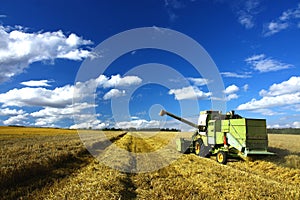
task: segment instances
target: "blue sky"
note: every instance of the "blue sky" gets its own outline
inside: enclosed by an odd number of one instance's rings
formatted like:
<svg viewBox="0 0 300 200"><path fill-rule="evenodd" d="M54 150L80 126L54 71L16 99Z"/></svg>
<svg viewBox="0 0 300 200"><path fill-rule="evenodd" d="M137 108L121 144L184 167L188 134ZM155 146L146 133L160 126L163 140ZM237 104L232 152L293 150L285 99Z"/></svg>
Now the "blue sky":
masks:
<svg viewBox="0 0 300 200"><path fill-rule="evenodd" d="M223 99L226 103L226 111L235 110L244 117L259 118L266 118L269 127L300 127L300 62L299 58L300 46L300 1L287 1L255 0L250 1L202 0L190 0L116 1L84 1L74 0L70 1L2 0L0 9L0 125L19 125L73 128L136 127L158 127L163 125L178 128L178 123L168 118L160 118L157 114L159 109L163 108L196 122L199 110L211 110L211 100L214 98L206 85L214 81L200 76L189 62L172 53L156 49L141 49L124 54L112 62L102 74L95 74L94 79L79 83L76 78L84 60L99 56L93 53L97 45L114 35L127 30L145 27L152 27L159 32L165 28L181 32L199 43L208 53L218 68L224 84ZM190 85L174 84L170 87L160 86L157 82L147 83L141 75L127 72L147 63L159 63L170 67L183 76ZM79 94L83 95L95 85L96 89L93 101L73 101L74 89L79 89ZM166 81L176 83L168 74L163 74L160 68L153 65L153 72ZM128 101L126 105L129 111L129 117L115 111L124 101ZM180 41L173 41L176 45L181 46ZM77 120L73 120L74 115Z"/></svg>

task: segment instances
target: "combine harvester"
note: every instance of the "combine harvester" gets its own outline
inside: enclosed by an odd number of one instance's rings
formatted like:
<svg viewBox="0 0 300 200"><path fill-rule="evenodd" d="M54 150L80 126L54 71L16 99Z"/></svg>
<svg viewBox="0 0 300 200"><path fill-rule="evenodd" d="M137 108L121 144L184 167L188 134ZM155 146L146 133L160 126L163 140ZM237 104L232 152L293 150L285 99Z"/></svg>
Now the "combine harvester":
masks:
<svg viewBox="0 0 300 200"><path fill-rule="evenodd" d="M254 119L244 118L234 113L234 111L229 112L224 115L219 111L201 111L198 121L198 125L164 110L163 110L158 114L161 116L167 115L176 119L197 129L191 139L189 140L182 138L176 140L177 150L183 153L194 153L202 157L209 157L216 154L217 163L226 164L229 157L237 158L238 157L245 159L250 155L274 155L274 153L268 152L268 138L265 119Z"/></svg>

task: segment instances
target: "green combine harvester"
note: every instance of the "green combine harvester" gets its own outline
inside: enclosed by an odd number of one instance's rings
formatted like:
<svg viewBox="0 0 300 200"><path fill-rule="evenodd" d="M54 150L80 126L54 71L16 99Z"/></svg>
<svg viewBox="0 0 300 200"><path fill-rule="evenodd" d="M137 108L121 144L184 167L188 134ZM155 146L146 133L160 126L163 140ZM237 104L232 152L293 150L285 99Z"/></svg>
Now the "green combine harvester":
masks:
<svg viewBox="0 0 300 200"><path fill-rule="evenodd" d="M222 115L219 111L201 111L198 121L198 124L196 124L166 111L161 109L160 116L166 115L170 116L197 129L190 140L183 138L176 140L177 150L183 153L194 153L202 157L208 157L216 155L216 161L222 164L226 164L229 157L234 158L239 157L245 159L250 155L272 155L275 153L268 152L268 138L265 119L254 119L244 118L236 114L232 111Z"/></svg>

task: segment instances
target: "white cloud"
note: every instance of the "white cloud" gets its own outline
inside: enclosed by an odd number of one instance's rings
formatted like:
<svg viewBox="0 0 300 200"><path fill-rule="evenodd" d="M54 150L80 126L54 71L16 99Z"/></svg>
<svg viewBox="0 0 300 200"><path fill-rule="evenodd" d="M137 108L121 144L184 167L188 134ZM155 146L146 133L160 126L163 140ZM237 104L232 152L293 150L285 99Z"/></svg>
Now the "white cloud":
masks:
<svg viewBox="0 0 300 200"><path fill-rule="evenodd" d="M292 127L288 124L283 124L285 125L281 124L270 124L272 125L268 124L267 127L268 128L288 128Z"/></svg>
<svg viewBox="0 0 300 200"><path fill-rule="evenodd" d="M22 107L25 106L36 106L45 107L62 108L72 104L73 98L79 98L83 97L86 98L90 97L94 97L95 90L97 87L128 87L137 84L141 82L140 78L136 76L130 76L120 77L120 75L113 76L109 78L101 74L97 79L91 79L83 83L77 82L76 86L70 85L66 85L62 87L58 87L52 90L40 87L32 88L34 87L26 87L18 89L16 88L8 91L8 92L0 94L0 101L3 107L14 106ZM108 99L125 93L125 90L121 91L116 89L114 89L107 93L104 99ZM34 82L34 84L38 84L38 82Z"/></svg>
<svg viewBox="0 0 300 200"><path fill-rule="evenodd" d="M254 55L244 60L247 62L251 62L250 63L255 61L264 59L266 56L263 54L257 54L259 55Z"/></svg>
<svg viewBox="0 0 300 200"><path fill-rule="evenodd" d="M133 85L137 85L141 83L142 81L143 80L136 76L126 76L122 78L119 74L117 75L112 75L110 79L103 83L103 87L105 88L116 87L127 87Z"/></svg>
<svg viewBox="0 0 300 200"><path fill-rule="evenodd" d="M226 97L225 97L227 101L229 101L233 99L237 99L239 96L236 94L235 94L238 90L239 92L239 87L237 87L237 86L233 84L233 85L228 86L224 91L224 92L226 95Z"/></svg>
<svg viewBox="0 0 300 200"><path fill-rule="evenodd" d="M237 11L238 19L239 23L247 29L250 29L254 27L255 25L255 16L259 13L258 10L260 3L258 0L246 0L248 1L243 1L243 3L239 8L238 13Z"/></svg>
<svg viewBox="0 0 300 200"><path fill-rule="evenodd" d="M263 108L265 109L260 109L252 110L252 112L256 113L260 113L261 115L270 116L275 116L276 114L276 116L281 114L283 113L276 112L270 109L267 109Z"/></svg>
<svg viewBox="0 0 300 200"><path fill-rule="evenodd" d="M239 96L236 94L230 94L226 96L226 100L229 101L233 99L237 99Z"/></svg>
<svg viewBox="0 0 300 200"><path fill-rule="evenodd" d="M240 24L244 26L246 29L250 29L254 27L253 16L243 11L242 10L239 14L238 20Z"/></svg>
<svg viewBox="0 0 300 200"><path fill-rule="evenodd" d="M269 24L265 25L265 31L264 36L269 36L279 32L283 30L288 28L289 26L289 24L285 22L270 22Z"/></svg>
<svg viewBox="0 0 300 200"><path fill-rule="evenodd" d="M22 82L19 84L31 87L49 87L50 85L49 86L50 81L48 80L32 80L28 81Z"/></svg>
<svg viewBox="0 0 300 200"><path fill-rule="evenodd" d="M83 83L79 82L74 85L67 85L53 89L48 89L40 87L26 87L18 89L16 88L8 91L8 92L0 94L0 102L4 108L0 110L0 115L9 116L9 118L2 122L6 125L12 124L21 125L28 125L29 121L33 121L30 125L41 126L45 126L49 127L56 126L65 120L72 120L74 116L76 119L76 124L72 125L71 128L87 128L91 127L95 129L106 127L107 124L95 118L99 116L99 114L95 114L95 105L87 102L91 101L83 101L86 99L95 98L95 89L98 87L102 88L107 87L128 87L132 85L140 83L141 79L136 76L128 76L122 77L119 75L108 77L101 75L95 79L91 79ZM108 99L123 95L125 94L125 90L119 90L114 88L104 95L103 99ZM26 113L22 110L10 109L10 106L39 108L39 106L43 108L39 110L31 113ZM46 83L46 81L38 82L25 82L25 84L34 86L42 83ZM77 103L72 102L73 98L75 99Z"/></svg>
<svg viewBox="0 0 300 200"><path fill-rule="evenodd" d="M126 94L125 91L126 90L111 89L110 91L106 93L103 97L104 100L106 100L119 97L122 96L124 96Z"/></svg>
<svg viewBox="0 0 300 200"><path fill-rule="evenodd" d="M289 9L283 12L281 16L279 18L272 21L267 24L264 25L264 29L263 32L264 36L270 36L289 28L294 26L298 28L300 27L298 27L300 16L300 2L297 7L292 9Z"/></svg>
<svg viewBox="0 0 300 200"><path fill-rule="evenodd" d="M297 122L293 122L293 128L300 128L300 121L295 121Z"/></svg>
<svg viewBox="0 0 300 200"><path fill-rule="evenodd" d="M296 106L300 104L300 91L299 87L300 81L300 77L291 77L290 79L281 83L270 86L268 91L266 90L261 90L259 95L264 96L259 100L253 99L249 102L239 105L237 109L240 110L253 110L257 109L268 108L277 106L285 106L294 105Z"/></svg>
<svg viewBox="0 0 300 200"><path fill-rule="evenodd" d="M76 115L81 113L83 114L85 114L81 112L83 111L90 108L94 108L97 106L93 104L83 103L78 103L74 104L65 106L67 107L61 108L55 108L47 107L38 111L31 113L30 116L37 118L45 118L53 116L62 115L66 116L70 116Z"/></svg>
<svg viewBox="0 0 300 200"><path fill-rule="evenodd" d="M239 91L239 87L237 87L237 86L233 84L233 85L228 86L225 90L224 93L227 94L231 94L236 92Z"/></svg>
<svg viewBox="0 0 300 200"><path fill-rule="evenodd" d="M83 122L79 124L75 124L71 126L70 125L70 129L90 129L88 128L97 129L102 129L108 127L109 124L104 123L99 120L95 119L97 120L92 120Z"/></svg>
<svg viewBox="0 0 300 200"><path fill-rule="evenodd" d="M220 74L224 76L224 77L237 78L249 78L252 77L248 74L239 74L232 72L221 72Z"/></svg>
<svg viewBox="0 0 300 200"><path fill-rule="evenodd" d="M34 118L34 124L35 126L39 126L50 127L55 126L65 120L71 120L75 117L77 124L71 125L72 129L76 126L77 126L81 128L87 128L91 127L94 128L98 128L101 123L102 125L102 122L95 117L99 116L99 114L95 114L90 110L95 108L97 106L93 104L83 103L78 103L74 104L65 106L67 107L61 108L54 108L48 107L32 113L31 112L30 117ZM90 126L87 126L83 127L84 124L90 124Z"/></svg>
<svg viewBox="0 0 300 200"><path fill-rule="evenodd" d="M0 109L0 115L5 116L10 116L21 115L25 113L25 111L23 110L18 110L14 109L4 108L5 109Z"/></svg>
<svg viewBox="0 0 300 200"><path fill-rule="evenodd" d="M190 86L179 89L173 89L169 90L168 94L172 95L173 94L175 95L175 99L177 100L192 99L205 99L212 95L210 94L212 93L206 93L202 91L201 91L196 87L195 87Z"/></svg>
<svg viewBox="0 0 300 200"><path fill-rule="evenodd" d="M246 93L248 91L249 87L248 83L247 85L246 83L243 87L243 89Z"/></svg>
<svg viewBox="0 0 300 200"><path fill-rule="evenodd" d="M237 109L238 110L251 110L265 108L273 107L278 106L282 106L290 104L296 104L300 103L300 91L299 93L291 94L286 94L277 96L273 96L271 97L265 96L261 99L260 100L252 99L251 101L244 104L239 105Z"/></svg>
<svg viewBox="0 0 300 200"><path fill-rule="evenodd" d="M165 5L164 5L167 11L168 17L169 15L169 19L172 23L173 22L178 18L178 16L175 12L177 11L175 10L183 9L185 6L184 2L180 0L165 0Z"/></svg>
<svg viewBox="0 0 300 200"><path fill-rule="evenodd" d="M194 84L194 85L199 86L207 85L209 82L209 80L204 78L186 78Z"/></svg>
<svg viewBox="0 0 300 200"><path fill-rule="evenodd" d="M11 27L5 27L0 25L0 73L0 83L6 81L12 77L21 73L31 64L35 62L46 61L53 61L58 58L62 58L74 60L82 60L90 55L90 51L86 49L82 49L82 47L93 43L89 40L85 40L73 33L68 36L61 31L53 32L45 32L27 33L23 27L18 27L13 29L13 31Z"/></svg>
<svg viewBox="0 0 300 200"><path fill-rule="evenodd" d="M72 103L73 93L73 86L69 85L64 86L56 88L53 90L42 88L41 87L35 88L31 88L27 87L18 89L16 88L8 91L8 92L0 94L0 103L2 103L4 107L11 106L16 106L20 107L27 106L31 106L52 107L61 108Z"/></svg>
<svg viewBox="0 0 300 200"><path fill-rule="evenodd" d="M272 58L267 58L264 54L260 54L258 55L254 55L244 60L248 63L248 64L253 66L254 69L260 72L265 72L276 71L293 67L293 65L289 64L283 63Z"/></svg>
<svg viewBox="0 0 300 200"><path fill-rule="evenodd" d="M121 128L125 129L133 127L134 128L140 128L138 129L147 128L159 128L161 123L161 122L156 120L152 120L148 121L144 119L136 119L138 120L134 120L128 121L118 122L115 124L116 128Z"/></svg>
<svg viewBox="0 0 300 200"><path fill-rule="evenodd" d="M29 118L27 118L28 114L26 113L22 114L21 114L14 116L13 116L8 119L4 121L3 122L4 125L24 125L29 124L25 121Z"/></svg>
<svg viewBox="0 0 300 200"><path fill-rule="evenodd" d="M300 77L297 77L293 76L288 80L281 83L277 84L276 83L270 86L268 91L264 90L261 90L260 93L261 96L276 96L284 94L289 94L296 93L300 92Z"/></svg>

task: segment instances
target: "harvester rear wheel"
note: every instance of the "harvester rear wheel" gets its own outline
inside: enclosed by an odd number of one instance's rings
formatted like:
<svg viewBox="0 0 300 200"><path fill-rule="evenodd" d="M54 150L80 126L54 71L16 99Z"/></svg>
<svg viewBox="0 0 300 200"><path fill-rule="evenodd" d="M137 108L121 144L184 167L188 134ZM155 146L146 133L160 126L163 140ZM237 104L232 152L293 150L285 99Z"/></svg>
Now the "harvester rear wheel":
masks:
<svg viewBox="0 0 300 200"><path fill-rule="evenodd" d="M226 164L227 162L227 153L223 151L219 151L216 156L216 159L218 163L222 164Z"/></svg>

